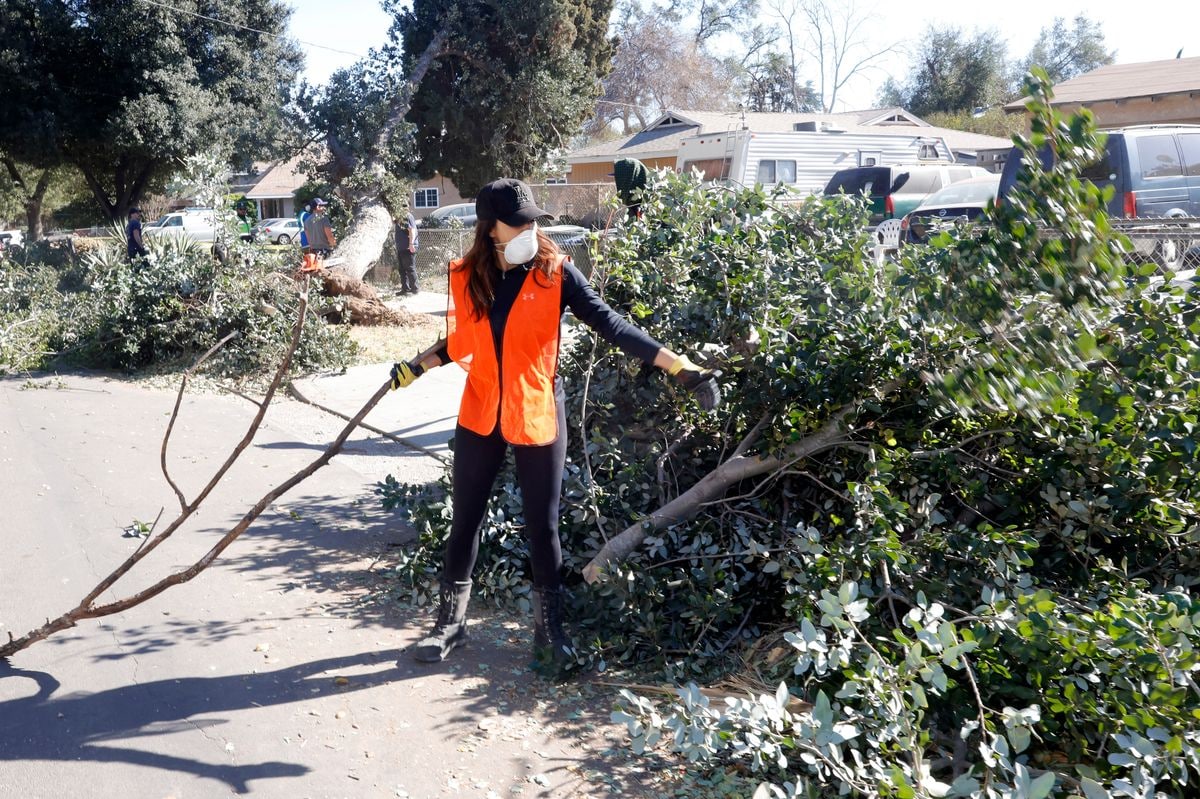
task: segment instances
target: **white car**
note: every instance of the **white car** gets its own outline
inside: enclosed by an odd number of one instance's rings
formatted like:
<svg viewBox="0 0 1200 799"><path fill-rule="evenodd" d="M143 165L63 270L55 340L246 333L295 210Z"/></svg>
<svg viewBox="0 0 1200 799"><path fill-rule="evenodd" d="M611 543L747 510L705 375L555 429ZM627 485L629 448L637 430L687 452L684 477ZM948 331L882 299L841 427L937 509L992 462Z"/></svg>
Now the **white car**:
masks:
<svg viewBox="0 0 1200 799"><path fill-rule="evenodd" d="M24 241L22 231L13 229L15 230L0 230L0 242L5 246L14 246L18 247L23 246Z"/></svg>
<svg viewBox="0 0 1200 799"><path fill-rule="evenodd" d="M274 244L286 245L298 240L302 229L299 220L295 218L274 218L260 221L251 231L256 240L264 239Z"/></svg>
<svg viewBox="0 0 1200 799"><path fill-rule="evenodd" d="M199 242L214 242L216 235L215 213L211 211L189 211L169 213L153 225L143 228L143 235L147 237L156 237L171 236L190 239Z"/></svg>

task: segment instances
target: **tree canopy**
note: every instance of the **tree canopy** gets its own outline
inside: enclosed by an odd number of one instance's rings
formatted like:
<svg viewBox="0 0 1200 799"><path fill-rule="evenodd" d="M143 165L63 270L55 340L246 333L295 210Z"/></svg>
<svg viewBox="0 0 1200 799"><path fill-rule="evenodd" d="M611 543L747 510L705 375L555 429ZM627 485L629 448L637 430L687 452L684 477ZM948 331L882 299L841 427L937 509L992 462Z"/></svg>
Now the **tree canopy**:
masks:
<svg viewBox="0 0 1200 799"><path fill-rule="evenodd" d="M503 0L494 3L415 0L406 12L394 1L386 6L396 14L392 52L402 56L405 73L441 32L446 41L416 91L406 118L415 128L420 172L424 177L437 172L449 177L467 195L501 174L526 175L539 171L552 150L563 147L592 112L602 78L609 70L613 49L607 29L612 0Z"/></svg>
<svg viewBox="0 0 1200 799"><path fill-rule="evenodd" d="M0 152L39 168L71 163L81 171L99 206L110 218L121 218L148 188L160 184L186 155L220 148L243 162L259 156L278 130L280 110L303 59L294 43L282 37L290 12L282 0L253 0L216 6L203 0L174 0L173 9L127 0L9 0L0 9L0 139ZM223 24L197 15L221 18Z"/></svg>
<svg viewBox="0 0 1200 799"><path fill-rule="evenodd" d="M1107 50L1101 24L1080 13L1069 25L1063 17L1056 17L1052 25L1043 28L1029 53L1019 65L1019 74L1015 76L1014 87L1019 89L1024 75L1033 67L1041 67L1053 84L1073 78L1099 67L1113 63L1116 51Z"/></svg>
<svg viewBox="0 0 1200 799"><path fill-rule="evenodd" d="M880 104L901 106L918 115L940 112L952 112L993 105L1007 98L1006 73L1006 44L994 30L975 31L968 34L959 28L930 26L924 33L913 57L913 68L908 79L901 83L889 77L880 92Z"/></svg>

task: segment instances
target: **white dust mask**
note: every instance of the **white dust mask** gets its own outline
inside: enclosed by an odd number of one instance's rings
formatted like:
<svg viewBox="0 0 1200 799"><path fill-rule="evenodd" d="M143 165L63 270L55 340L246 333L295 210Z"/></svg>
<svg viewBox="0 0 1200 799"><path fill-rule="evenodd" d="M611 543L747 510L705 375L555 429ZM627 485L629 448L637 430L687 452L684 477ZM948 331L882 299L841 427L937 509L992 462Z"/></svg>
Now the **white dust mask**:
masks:
<svg viewBox="0 0 1200 799"><path fill-rule="evenodd" d="M519 233L504 246L503 253L505 261L511 265L520 265L530 262L536 256L539 246L537 236L537 225L535 222L531 227Z"/></svg>

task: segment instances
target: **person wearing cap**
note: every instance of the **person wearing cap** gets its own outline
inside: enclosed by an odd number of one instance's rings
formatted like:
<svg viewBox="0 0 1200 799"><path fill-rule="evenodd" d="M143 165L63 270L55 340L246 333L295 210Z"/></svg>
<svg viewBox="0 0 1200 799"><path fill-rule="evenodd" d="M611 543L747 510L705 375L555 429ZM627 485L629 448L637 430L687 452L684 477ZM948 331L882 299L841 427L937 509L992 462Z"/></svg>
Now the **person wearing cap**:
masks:
<svg viewBox="0 0 1200 799"><path fill-rule="evenodd" d="M127 238L127 257L132 262L137 258L146 258L148 253L144 245L142 232L141 209L136 207L128 209L128 222L126 230Z"/></svg>
<svg viewBox="0 0 1200 799"><path fill-rule="evenodd" d="M322 257L328 256L338 243L327 214L328 203L319 197L313 200L314 213L305 220L303 230L309 252L314 253Z"/></svg>
<svg viewBox="0 0 1200 799"><path fill-rule="evenodd" d="M562 313L567 309L626 354L665 370L690 391L706 411L719 405L718 372L702 368L667 349L612 310L547 235L537 229L537 219L549 215L536 206L529 186L516 179L500 179L485 186L476 197L477 220L472 247L462 258L450 262L447 334L438 350L419 361L396 363L391 372L393 389L409 386L428 369L454 361L468 371L455 432L452 489L453 517L445 548L437 619L431 632L413 648L413 657L424 662L439 662L467 639L466 611L472 588L471 575L478 552L480 527L496 476L510 447L514 451L532 567L535 653L561 669L574 660L570 642L563 629L565 596L561 583L562 555L558 532L560 496L566 449L565 399L557 373Z"/></svg>

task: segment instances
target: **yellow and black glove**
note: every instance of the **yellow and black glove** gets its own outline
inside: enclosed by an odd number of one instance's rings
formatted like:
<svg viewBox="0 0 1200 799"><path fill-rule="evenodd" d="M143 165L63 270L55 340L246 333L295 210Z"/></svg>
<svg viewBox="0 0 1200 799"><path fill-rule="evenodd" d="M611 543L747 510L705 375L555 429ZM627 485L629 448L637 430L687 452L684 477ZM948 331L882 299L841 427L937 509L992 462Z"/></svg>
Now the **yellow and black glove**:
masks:
<svg viewBox="0 0 1200 799"><path fill-rule="evenodd" d="M721 401L721 396L717 379L722 373L718 370L706 369L695 364L685 355L679 355L676 360L667 371L672 376L676 378L685 389L692 393L703 410L710 411L718 407Z"/></svg>
<svg viewBox="0 0 1200 799"><path fill-rule="evenodd" d="M419 363L413 364L406 362L400 362L394 364L391 370L391 390L409 386L427 370Z"/></svg>

